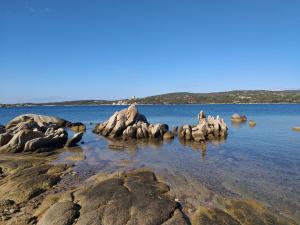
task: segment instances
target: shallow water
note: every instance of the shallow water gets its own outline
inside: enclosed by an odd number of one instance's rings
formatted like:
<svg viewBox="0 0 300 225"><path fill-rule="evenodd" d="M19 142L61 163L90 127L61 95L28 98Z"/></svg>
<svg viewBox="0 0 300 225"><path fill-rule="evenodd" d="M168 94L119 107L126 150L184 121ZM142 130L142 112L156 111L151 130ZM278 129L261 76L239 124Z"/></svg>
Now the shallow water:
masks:
<svg viewBox="0 0 300 225"><path fill-rule="evenodd" d="M149 167L159 171L171 171L175 174L183 173L199 181L211 190L224 195L235 195L257 199L265 203L269 206L295 218L300 220L300 132L292 131L292 127L300 126L300 105L170 105L166 106L138 106L140 112L146 115L149 122L154 123L167 123L171 127L186 124L196 124L198 111L204 110L207 115L219 115L225 119L229 128L229 134L226 140L219 142L211 142L204 145L192 145L188 143L181 143L176 139L170 142L158 143L125 143L125 151L109 148L115 144L90 132L93 127L90 123L101 122L105 120L114 112L127 106L83 106L0 108L0 123L4 124L16 116L25 113L33 113L57 116L74 122L79 121L83 122L87 125L88 129L84 137L85 144L81 147L86 158L76 163L77 168L112 172L122 168ZM230 116L236 112L242 114L246 114L248 118L254 120L258 123L254 128L250 128L247 123L237 126L230 123ZM63 154L62 159L70 154L69 152Z"/></svg>

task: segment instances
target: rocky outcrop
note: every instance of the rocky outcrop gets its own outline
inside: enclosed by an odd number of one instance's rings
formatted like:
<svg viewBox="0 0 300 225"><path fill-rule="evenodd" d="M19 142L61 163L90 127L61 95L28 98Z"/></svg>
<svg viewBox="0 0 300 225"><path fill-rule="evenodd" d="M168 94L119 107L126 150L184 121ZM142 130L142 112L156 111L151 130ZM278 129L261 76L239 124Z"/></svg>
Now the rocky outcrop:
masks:
<svg viewBox="0 0 300 225"><path fill-rule="evenodd" d="M197 125L186 125L178 127L177 132L177 134L179 138L184 140L191 141L203 142L206 140L210 140L215 139L224 138L227 134L228 129L226 124L223 119L221 119L218 115L215 119L212 115L206 118L205 112L201 111L198 116L198 121L199 121Z"/></svg>
<svg viewBox="0 0 300 225"><path fill-rule="evenodd" d="M0 134L0 152L12 153L25 152L39 151L43 151L51 149L60 148L64 147L68 140L68 134L66 130L66 127L72 128L73 126L84 126L83 124L79 123L74 124L69 121L54 117L41 115L30 114L26 114L17 117L10 121L5 127L5 132ZM72 138L69 143L74 143L74 138Z"/></svg>
<svg viewBox="0 0 300 225"><path fill-rule="evenodd" d="M234 122L240 123L241 122L246 122L247 121L247 117L244 115L237 114L233 114L231 118L231 121Z"/></svg>
<svg viewBox="0 0 300 225"><path fill-rule="evenodd" d="M71 126L72 124L72 123L66 120L56 117L42 115L32 114L25 114L17 117L10 121L6 126L7 129L10 129L19 125L23 123L28 121L32 121L36 123L39 127L42 127L52 125L58 127L64 127Z"/></svg>
<svg viewBox="0 0 300 225"><path fill-rule="evenodd" d="M109 138L137 139L150 138L163 138L163 136L168 130L168 125L164 124L149 124L145 116L139 113L135 104L134 104L125 109L117 112L112 115L107 121L103 123L97 124L93 131L93 132Z"/></svg>
<svg viewBox="0 0 300 225"><path fill-rule="evenodd" d="M112 175L104 176L100 174L94 177L77 189L74 193L72 202L68 199L64 200L60 200L45 211L43 215L38 220L38 224L49 225L54 223L55 220L60 222L54 224L73 224L75 218L78 216L76 223L78 225L92 225L101 224L108 225L112 224L117 225L158 225L162 224L171 225L171 224L184 225L190 224L188 220L181 210L177 202L168 195L169 188L166 184L159 182L153 172L146 170L138 170L117 175ZM75 201L78 205L74 204Z"/></svg>
<svg viewBox="0 0 300 225"><path fill-rule="evenodd" d="M79 215L79 206L74 203L70 201L67 201L63 202L58 202L52 205L43 216L41 219L37 224L38 225L48 225L46 224L64 225L73 224L75 220Z"/></svg>

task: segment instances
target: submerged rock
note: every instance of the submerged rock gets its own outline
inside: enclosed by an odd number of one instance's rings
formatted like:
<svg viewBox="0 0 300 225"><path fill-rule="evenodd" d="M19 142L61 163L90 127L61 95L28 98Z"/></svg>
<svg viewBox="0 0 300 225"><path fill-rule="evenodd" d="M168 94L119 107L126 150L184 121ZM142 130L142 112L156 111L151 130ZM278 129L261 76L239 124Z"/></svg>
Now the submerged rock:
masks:
<svg viewBox="0 0 300 225"><path fill-rule="evenodd" d="M163 138L164 133L168 132L168 125L164 124L149 124L145 116L139 113L135 104L128 106L128 108L114 113L106 122L98 124L94 128L93 132L109 138L115 138L132 139L155 138Z"/></svg>
<svg viewBox="0 0 300 225"><path fill-rule="evenodd" d="M227 134L228 129L226 124L223 119L222 119L218 116L215 118L211 116L206 117L204 112L202 111L201 111L198 116L199 121L197 125L186 125L179 127L178 128L177 132L179 138L184 140L191 141L204 142L204 141L209 139L211 140L225 137Z"/></svg>
<svg viewBox="0 0 300 225"><path fill-rule="evenodd" d="M163 139L165 140L169 140L174 139L174 135L175 136L173 132L169 131L168 131L164 134Z"/></svg>
<svg viewBox="0 0 300 225"><path fill-rule="evenodd" d="M72 131L77 133L81 133L86 131L86 127L83 123L79 122L75 122L77 123L74 123L68 127L72 130Z"/></svg>
<svg viewBox="0 0 300 225"><path fill-rule="evenodd" d="M247 121L247 117L244 115L237 114L233 114L231 118L231 121L234 122L246 122Z"/></svg>
<svg viewBox="0 0 300 225"><path fill-rule="evenodd" d="M192 220L192 224L195 225L242 225L236 219L229 214L219 209L211 208L207 208L201 207L201 208L197 210L193 216Z"/></svg>
<svg viewBox="0 0 300 225"><path fill-rule="evenodd" d="M252 120L249 121L249 126L251 127L255 127L256 126L256 122Z"/></svg>
<svg viewBox="0 0 300 225"><path fill-rule="evenodd" d="M10 121L5 127L5 132L0 134L0 152L12 153L25 152L37 151L41 151L63 147L66 143L68 139L68 134L65 129L67 127L77 127L82 126L82 123L76 123L74 124L66 120L61 119L56 117L40 115L32 114L25 114L17 117Z"/></svg>
<svg viewBox="0 0 300 225"><path fill-rule="evenodd" d="M294 127L293 130L296 131L300 132L300 127Z"/></svg>

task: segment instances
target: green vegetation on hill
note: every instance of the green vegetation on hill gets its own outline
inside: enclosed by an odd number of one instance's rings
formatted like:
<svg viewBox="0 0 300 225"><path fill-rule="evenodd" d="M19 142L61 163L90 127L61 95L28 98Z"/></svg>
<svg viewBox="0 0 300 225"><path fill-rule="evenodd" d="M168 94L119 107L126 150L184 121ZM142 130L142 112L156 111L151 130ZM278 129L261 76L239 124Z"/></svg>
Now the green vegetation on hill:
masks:
<svg viewBox="0 0 300 225"><path fill-rule="evenodd" d="M246 91L240 90L242 91L217 92L213 93L195 93L183 92L171 93L159 95L151 96L143 98L139 98L135 100L138 104L211 104L215 103L216 104L220 103L229 104L231 103L236 104L244 104L267 103L300 103L300 90L272 91L260 90L250 91ZM124 99L124 100L109 101L107 100L87 100L67 101L61 102L39 103L11 104L0 104L0 107L26 106L47 105L94 105L121 104L129 104L133 102L133 100Z"/></svg>
<svg viewBox="0 0 300 225"><path fill-rule="evenodd" d="M205 93L194 93L182 92L166 94L153 96L137 99L137 102L141 104L195 104L208 103L206 104L215 103L234 103L238 104L243 103L300 103L300 91L271 91L259 90L257 91L233 91L227 92Z"/></svg>

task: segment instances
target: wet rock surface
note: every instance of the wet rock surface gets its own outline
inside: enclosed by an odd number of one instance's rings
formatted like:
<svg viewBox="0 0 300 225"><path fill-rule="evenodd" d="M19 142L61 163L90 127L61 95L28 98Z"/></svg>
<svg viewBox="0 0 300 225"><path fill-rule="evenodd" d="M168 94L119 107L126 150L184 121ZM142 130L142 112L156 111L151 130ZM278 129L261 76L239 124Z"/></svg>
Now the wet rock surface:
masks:
<svg viewBox="0 0 300 225"><path fill-rule="evenodd" d="M71 122L55 117L41 115L31 114L26 114L17 117L12 120L1 130L0 135L0 152L5 153L31 152L36 151L46 151L58 148L62 148L67 143L68 139L68 134L65 128L70 126L70 128L83 125L73 124ZM72 145L75 141L73 137L68 143Z"/></svg>
<svg viewBox="0 0 300 225"><path fill-rule="evenodd" d="M98 124L94 128L93 132L109 138L122 138L126 140L129 139L145 139L150 138L154 139L155 138L162 139L164 135L168 130L168 125L164 124L149 124L145 116L139 113L137 109L136 105L132 104L126 109L117 112L112 115L106 122Z"/></svg>

